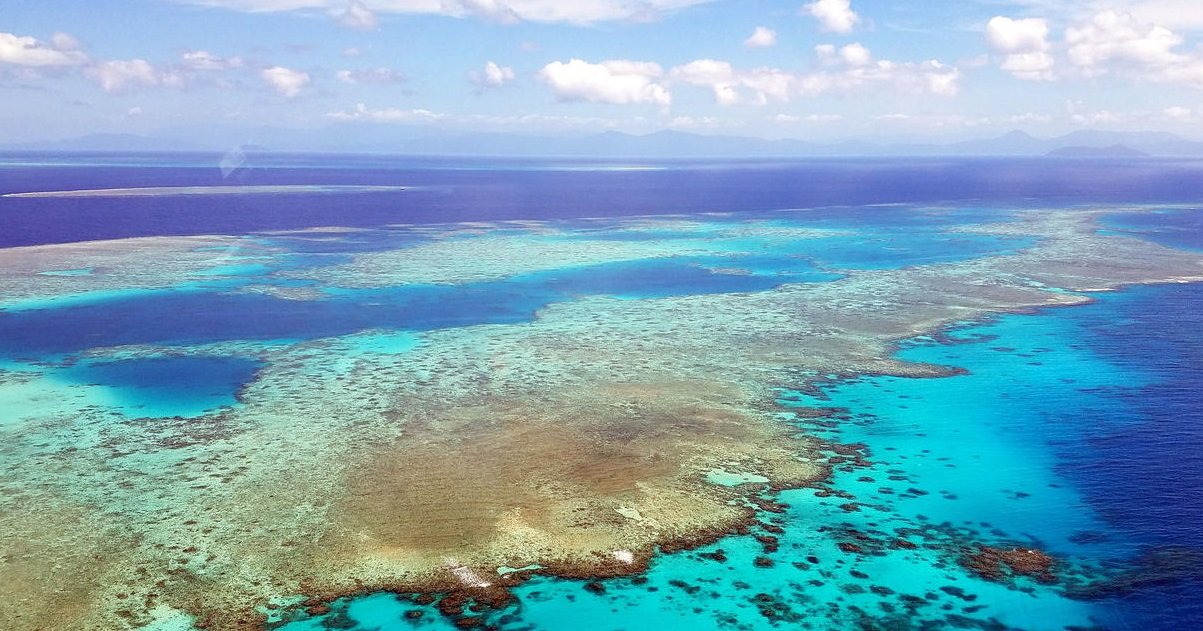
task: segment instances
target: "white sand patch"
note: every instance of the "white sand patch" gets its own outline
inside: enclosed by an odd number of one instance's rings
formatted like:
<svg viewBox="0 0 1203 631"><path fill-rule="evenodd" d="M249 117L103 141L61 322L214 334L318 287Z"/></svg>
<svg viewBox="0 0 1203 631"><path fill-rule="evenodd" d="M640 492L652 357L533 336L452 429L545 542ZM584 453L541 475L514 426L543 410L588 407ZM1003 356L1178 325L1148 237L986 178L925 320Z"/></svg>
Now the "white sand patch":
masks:
<svg viewBox="0 0 1203 631"><path fill-rule="evenodd" d="M480 588L485 588L491 586L490 582L486 580L474 571L466 566L458 565L454 559L446 559L447 564L451 566L451 571L461 583L469 587Z"/></svg>
<svg viewBox="0 0 1203 631"><path fill-rule="evenodd" d="M635 521L642 521L644 516L636 509L624 506L616 508L614 511L626 518Z"/></svg>

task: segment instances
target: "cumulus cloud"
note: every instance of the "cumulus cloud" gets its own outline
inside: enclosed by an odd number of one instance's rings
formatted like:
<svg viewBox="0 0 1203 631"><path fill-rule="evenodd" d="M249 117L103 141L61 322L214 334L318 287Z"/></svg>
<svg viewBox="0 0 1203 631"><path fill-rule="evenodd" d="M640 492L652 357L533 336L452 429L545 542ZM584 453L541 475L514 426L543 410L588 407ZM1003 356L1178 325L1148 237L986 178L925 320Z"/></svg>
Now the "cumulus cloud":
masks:
<svg viewBox="0 0 1203 631"><path fill-rule="evenodd" d="M57 33L53 35L50 42L44 42L29 36L20 36L5 32L0 32L0 65L9 65L30 68L44 68L76 66L88 63L89 59L80 49L79 43L72 37L63 33Z"/></svg>
<svg viewBox="0 0 1203 631"><path fill-rule="evenodd" d="M1197 51L1179 50L1184 41L1182 36L1162 26L1141 21L1129 13L1107 10L1095 14L1090 18L1068 28L1065 34L1066 55L1071 65L1078 73L1090 77L1115 72L1134 79L1167 83L1180 83L1203 88L1203 56Z"/></svg>
<svg viewBox="0 0 1203 631"><path fill-rule="evenodd" d="M859 43L854 43L845 46L840 49L840 56L844 63L850 66L857 67L861 67L869 65L873 59L869 50Z"/></svg>
<svg viewBox="0 0 1203 631"><path fill-rule="evenodd" d="M295 98L304 87L310 83L311 79L308 73L279 66L274 66L261 70L260 76L264 82L274 89L277 93L286 98Z"/></svg>
<svg viewBox="0 0 1203 631"><path fill-rule="evenodd" d="M204 50L185 51L178 62L158 65L143 59L97 61L84 68L84 74L109 93L121 93L139 88L154 87L180 89L209 81L216 85L228 87L229 83L221 73L241 69L246 65L240 57L221 57Z"/></svg>
<svg viewBox="0 0 1203 631"><path fill-rule="evenodd" d="M514 80L516 76L512 68L499 65L493 61L488 61L482 70L472 72L470 76L471 80L478 86L492 88L501 87Z"/></svg>
<svg viewBox="0 0 1203 631"><path fill-rule="evenodd" d="M671 73L673 80L699 87L708 88L713 91L716 102L722 105L733 105L741 101L739 90L742 82L731 64L727 62L710 59L702 59L674 68Z"/></svg>
<svg viewBox="0 0 1203 631"><path fill-rule="evenodd" d="M1048 44L1049 28L1045 20L1033 18L1021 19L1014 19L1003 16L995 16L987 23L986 34L987 40L993 50L1004 54L1023 53L1040 50L1047 50Z"/></svg>
<svg viewBox="0 0 1203 631"><path fill-rule="evenodd" d="M1086 69L1094 69L1109 62L1126 63L1144 65L1170 65L1179 63L1185 60L1184 56L1173 50L1183 42L1182 37L1163 27L1139 22L1132 15L1109 10L1097 14L1087 22L1068 28L1066 32L1067 55L1073 64Z"/></svg>
<svg viewBox="0 0 1203 631"><path fill-rule="evenodd" d="M163 83L164 78L156 68L144 59L137 58L129 60L115 60L98 63L88 69L87 74L100 85L103 90L110 93L118 93L134 87L153 86Z"/></svg>
<svg viewBox="0 0 1203 631"><path fill-rule="evenodd" d="M338 16L339 23L349 28L367 31L376 30L378 26L376 14L361 2L357 0L352 0Z"/></svg>
<svg viewBox="0 0 1203 631"><path fill-rule="evenodd" d="M762 26L757 26L754 31L744 42L744 46L750 48L758 48L771 47L777 45L777 33L772 29Z"/></svg>
<svg viewBox="0 0 1203 631"><path fill-rule="evenodd" d="M698 60L673 68L669 74L671 81L711 90L717 103L723 105L748 104L763 105L773 102L787 102L795 98L835 92L848 92L862 88L882 86L903 92L932 94L939 96L955 96L959 90L960 71L934 60L917 63L874 60L870 51L859 44L852 44L839 49L829 45L816 46L816 54L826 68L821 72L795 73L774 68L736 69L728 62L711 59Z"/></svg>
<svg viewBox="0 0 1203 631"><path fill-rule="evenodd" d="M797 78L789 72L771 68L758 68L739 72L728 62L702 58L675 68L671 72L672 80L694 86L711 89L718 104L727 106L748 102L763 105L771 102L784 102L790 100Z"/></svg>
<svg viewBox="0 0 1203 631"><path fill-rule="evenodd" d="M339 81L349 84L388 84L402 82L406 80L405 74L386 67L365 69L345 69L337 71L335 75Z"/></svg>
<svg viewBox="0 0 1203 631"><path fill-rule="evenodd" d="M817 19L824 30L839 33L850 33L860 21L860 17L851 7L851 0L817 0L802 7L803 12L812 16Z"/></svg>
<svg viewBox="0 0 1203 631"><path fill-rule="evenodd" d="M665 107L671 105L671 92L660 80L664 73L661 67L656 63L624 60L612 60L594 64L575 58L566 63L557 61L546 65L539 73L539 78L549 85L561 101L581 101L616 104L653 104Z"/></svg>
<svg viewBox="0 0 1203 631"><path fill-rule="evenodd" d="M987 24L985 37L1001 68L1022 79L1042 81L1118 74L1132 80L1184 84L1203 87L1203 52L1184 48L1185 37L1160 24L1140 18L1148 13L1148 3L1127 4L1140 14L1114 10L1105 10L1077 16L1065 30L1063 40L1053 41L1047 21L1035 18L1015 19L1002 16L993 17ZM1101 121L1105 122L1109 113L1103 112ZM1164 15L1165 11L1154 11L1155 15ZM1078 117L1085 122L1094 119ZM1083 2L1081 8L1092 6Z"/></svg>
<svg viewBox="0 0 1203 631"><path fill-rule="evenodd" d="M375 14L434 14L465 18L477 18L506 23L521 21L544 22L591 23L618 20L641 20L652 19L674 11L715 0L577 0L569 2L562 0L372 0L369 11ZM346 0L181 0L195 4L251 12L277 12L325 9L344 19L350 11Z"/></svg>
<svg viewBox="0 0 1203 631"><path fill-rule="evenodd" d="M1050 53L1049 28L1045 20L1036 18L1014 19L1003 16L995 16L988 22L986 30L986 39L992 50L1002 56L1000 67L1020 79L1037 81L1054 79L1054 59Z"/></svg>
<svg viewBox="0 0 1203 631"><path fill-rule="evenodd" d="M358 103L354 109L327 113L326 117L331 119L348 122L354 121L377 122L431 122L445 118L445 115L437 113L424 109L413 109L405 110L398 108L391 108L373 109L369 108L363 103Z"/></svg>

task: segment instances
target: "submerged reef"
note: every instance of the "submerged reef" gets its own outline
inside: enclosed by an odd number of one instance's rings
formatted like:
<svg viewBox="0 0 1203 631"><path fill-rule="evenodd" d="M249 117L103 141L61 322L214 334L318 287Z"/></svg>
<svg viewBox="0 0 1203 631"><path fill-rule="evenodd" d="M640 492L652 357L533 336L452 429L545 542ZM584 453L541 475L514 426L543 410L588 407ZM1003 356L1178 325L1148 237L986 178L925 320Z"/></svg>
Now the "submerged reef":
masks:
<svg viewBox="0 0 1203 631"><path fill-rule="evenodd" d="M0 627L17 631L48 628L115 629L183 622L205 629L258 629L285 610L325 614L336 597L379 591L449 595L438 603L445 616L508 603L510 587L535 574L595 579L640 573L656 552L689 549L754 527L770 565L779 527L758 520L782 510L773 493L822 482L832 468L853 469L869 458L859 446L829 445L783 421L775 393L783 385L802 391L834 379L870 374L933 378L957 373L949 367L903 361L893 355L900 341L994 314L1085 303L1090 293L1128 284L1203 281L1203 257L1134 238L1102 233L1092 211L1030 211L1002 223L949 227L948 234L1022 239L1025 247L962 260L876 269L829 267L830 279L729 291L643 297L601 292L543 302L528 316L398 330L383 327L326 336L193 339L92 346L0 364L0 398L10 411L0 423ZM103 289L97 301L130 299L129 292L255 293L317 304L360 291L379 303L390 288L415 285L479 291L474 283L614 262L687 257L716 274L759 273L745 257L787 243L804 260L808 241L837 237L838 231L790 227L779 222L697 221L647 218L609 230L686 233L676 240L589 240L589 234L561 224L477 225L426 230L422 244L354 253L324 264L249 274L250 280L215 285L205 278L217 250L271 266L283 246L261 238L167 238L0 250L0 330L24 311L41 309L47 319ZM261 368L237 393L237 403L199 416L145 416L115 407L101 384L64 384L55 371L83 360L157 358L174 355L251 357ZM964 557L972 571L1051 576L1053 561L1040 552L982 547ZM789 605L759 594L755 603L770 620L791 621ZM849 536L846 553L871 552L871 542ZM87 282L45 271L95 269ZM901 537L881 545L915 546Z"/></svg>

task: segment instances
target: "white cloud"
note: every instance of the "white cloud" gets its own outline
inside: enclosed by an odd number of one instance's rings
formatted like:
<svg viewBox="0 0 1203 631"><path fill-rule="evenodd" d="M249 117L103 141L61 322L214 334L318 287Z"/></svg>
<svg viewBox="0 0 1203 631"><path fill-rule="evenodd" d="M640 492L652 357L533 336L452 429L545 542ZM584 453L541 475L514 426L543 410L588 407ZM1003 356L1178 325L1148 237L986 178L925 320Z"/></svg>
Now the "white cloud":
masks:
<svg viewBox="0 0 1203 631"><path fill-rule="evenodd" d="M182 56L182 62L183 66L195 70L225 70L243 67L243 60L239 57L223 58L212 54L204 50L186 51Z"/></svg>
<svg viewBox="0 0 1203 631"><path fill-rule="evenodd" d="M758 105L765 105L771 101L778 102L786 102L790 100L795 79L790 73L772 68L758 68L741 74L739 82L754 94L753 102Z"/></svg>
<svg viewBox="0 0 1203 631"><path fill-rule="evenodd" d="M849 92L860 88L882 86L902 92L934 94L940 96L955 96L959 91L960 71L934 60L918 63L896 62L885 60L873 60L871 53L858 43L838 49L830 45L816 46L816 54L828 69L820 72L794 73L774 68L736 69L728 62L710 59L697 60L672 69L669 75L672 81L712 90L719 105L746 103L764 105L773 102L787 102L795 98L834 92Z"/></svg>
<svg viewBox="0 0 1203 631"><path fill-rule="evenodd" d="M42 68L76 66L88 63L88 57L79 50L79 43L72 37L63 33L55 33L49 43L27 36L18 36L12 33L0 32L0 65L10 65L31 68Z"/></svg>
<svg viewBox="0 0 1203 631"><path fill-rule="evenodd" d="M118 93L134 87L156 86L164 82L164 78L156 68L145 60L140 58L128 60L115 60L98 63L88 69L87 74L100 85L103 90L110 93Z"/></svg>
<svg viewBox="0 0 1203 631"><path fill-rule="evenodd" d="M693 86L709 88L713 91L716 102L722 105L733 105L740 102L741 98L737 88L737 84L742 84L730 63L711 59L702 59L674 68L671 74L673 79Z"/></svg>
<svg viewBox="0 0 1203 631"><path fill-rule="evenodd" d="M604 61L598 64L589 63L579 59L572 59L566 63L557 61L546 65L539 73L539 77L552 88L559 100L566 101L581 101L616 104L654 104L666 107L671 104L671 92L659 80L664 74L662 68L656 63L621 60Z"/></svg>
<svg viewBox="0 0 1203 631"><path fill-rule="evenodd" d="M860 21L860 16L851 9L851 0L818 0L804 6L802 11L816 18L824 30L839 33L850 33Z"/></svg>
<svg viewBox="0 0 1203 631"><path fill-rule="evenodd" d="M424 109L416 109L404 110L397 108L370 109L363 103L358 103L354 109L349 111L340 111L327 113L326 117L331 119L348 122L355 121L378 122L431 122L445 118L445 115L437 113Z"/></svg>
<svg viewBox="0 0 1203 631"><path fill-rule="evenodd" d="M501 87L515 79L516 75L512 68L499 65L493 61L488 61L482 70L471 73L470 77L473 82L479 86L484 87Z"/></svg>
<svg viewBox="0 0 1203 631"><path fill-rule="evenodd" d="M714 1L708 0L480 0L362 0L363 6L375 14L432 14L463 18L472 17L507 23L516 21L586 23L619 20L646 20L689 7ZM324 10L344 16L348 6L346 0L181 0L194 4L251 12L272 12Z"/></svg>
<svg viewBox="0 0 1203 631"><path fill-rule="evenodd" d="M993 50L1002 54L1024 53L1047 50L1048 44L1049 27L1045 20L1032 18L1022 19L1014 19L1003 16L995 16L988 23L986 29L987 40Z"/></svg>
<svg viewBox="0 0 1203 631"><path fill-rule="evenodd" d="M337 71L335 75L339 81L349 84L386 84L402 82L406 80L405 74L386 67L350 70L346 69Z"/></svg>
<svg viewBox="0 0 1203 631"><path fill-rule="evenodd" d="M960 74L957 69L948 67L937 61L932 60L919 65L921 77L926 84L926 90L935 95L947 97L956 96L959 92L959 84Z"/></svg>
<svg viewBox="0 0 1203 631"><path fill-rule="evenodd" d="M1020 79L1037 81L1054 79L1054 59L1050 53L1049 28L1045 20L1036 18L1014 19L1003 16L995 16L988 22L986 30L986 39L992 49L1003 56L1000 67Z"/></svg>
<svg viewBox="0 0 1203 631"><path fill-rule="evenodd" d="M758 48L771 47L777 45L777 33L772 29L762 26L757 26L751 36L744 41L744 46L750 48Z"/></svg>
<svg viewBox="0 0 1203 631"><path fill-rule="evenodd" d="M338 17L339 22L346 27L358 30L370 31L378 29L378 21L374 12L358 0L352 0Z"/></svg>
<svg viewBox="0 0 1203 631"><path fill-rule="evenodd" d="M1081 74L1090 77L1116 72L1132 79L1166 83L1177 83L1203 87L1203 54L1196 51L1186 52L1178 50L1185 40L1182 36L1158 25L1141 21L1130 14L1107 10L1066 29L1067 58Z"/></svg>
<svg viewBox="0 0 1203 631"><path fill-rule="evenodd" d="M1182 37L1163 27L1140 22L1130 14L1108 10L1097 14L1085 23L1070 27L1066 32L1069 60L1074 64L1089 71L1110 62L1160 66L1176 64L1185 60L1184 56L1173 50L1183 42Z"/></svg>
<svg viewBox="0 0 1203 631"><path fill-rule="evenodd" d="M1007 55L999 66L1018 78L1033 81L1048 81L1055 78L1053 70L1055 63L1053 58L1049 53L1041 51L1027 53Z"/></svg>
<svg viewBox="0 0 1203 631"><path fill-rule="evenodd" d="M850 66L856 67L867 66L872 62L872 56L869 50L859 43L854 43L843 47L840 51L840 55L844 62Z"/></svg>
<svg viewBox="0 0 1203 631"><path fill-rule="evenodd" d="M311 80L308 73L279 66L272 67L263 69L260 73L260 77L279 94L286 98L295 98L305 86L309 84Z"/></svg>
<svg viewBox="0 0 1203 631"><path fill-rule="evenodd" d="M853 43L837 49L833 44L822 44L815 46L814 51L820 62L826 66L842 66L861 67L870 65L873 61L871 51L859 43Z"/></svg>
<svg viewBox="0 0 1203 631"><path fill-rule="evenodd" d="M1052 41L1047 21L1036 18L1015 19L999 16L988 21L985 36L1001 68L1022 79L1043 80L1095 77L1114 73L1135 81L1184 84L1203 88L1203 49L1192 50L1185 47L1186 38L1158 21L1150 21L1150 15L1171 23L1203 27L1203 5L1196 1L1167 0L1161 3L1142 1L1120 3L1124 10L1096 8L1110 4L1095 0L1066 0L1050 4L1033 0L1018 0L1016 4L1051 12L1068 22L1063 41ZM1090 117L1079 116L1079 120L1089 122ZM1107 123L1107 115L1102 115L1102 121Z"/></svg>

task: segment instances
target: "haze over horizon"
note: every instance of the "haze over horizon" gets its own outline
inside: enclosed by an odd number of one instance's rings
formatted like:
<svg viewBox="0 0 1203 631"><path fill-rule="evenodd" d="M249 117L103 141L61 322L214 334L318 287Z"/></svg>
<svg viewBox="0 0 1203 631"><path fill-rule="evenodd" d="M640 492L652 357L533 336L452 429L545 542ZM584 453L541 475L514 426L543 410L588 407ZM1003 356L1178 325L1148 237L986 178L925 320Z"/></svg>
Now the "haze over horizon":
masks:
<svg viewBox="0 0 1203 631"><path fill-rule="evenodd" d="M1196 139L1203 114L1203 5L1185 1L1007 0L941 4L855 0L777 1L677 0L558 2L540 0L145 0L97 5L80 2L43 3L17 0L0 15L0 145L44 142L91 134L172 134L184 142L203 142L211 129L279 128L308 129L426 129L433 133L488 132L579 135L609 131L644 134L663 130L822 142L862 139L944 142L993 137L1018 128L1044 139L1084 129L1169 132Z"/></svg>

